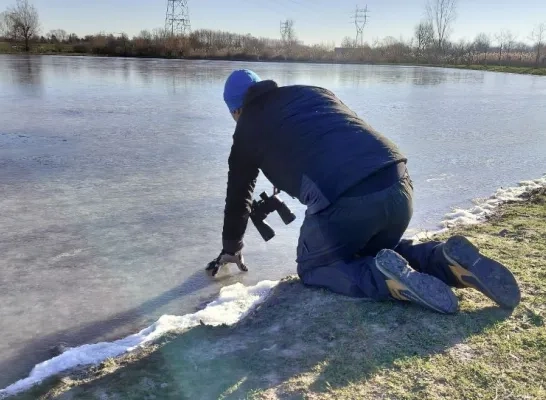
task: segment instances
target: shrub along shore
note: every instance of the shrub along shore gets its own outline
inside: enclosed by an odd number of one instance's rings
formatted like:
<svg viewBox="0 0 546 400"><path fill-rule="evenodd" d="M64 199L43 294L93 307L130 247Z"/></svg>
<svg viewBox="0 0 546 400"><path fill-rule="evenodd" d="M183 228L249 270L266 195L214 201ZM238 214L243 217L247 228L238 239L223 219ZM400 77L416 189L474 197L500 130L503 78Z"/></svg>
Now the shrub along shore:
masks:
<svg viewBox="0 0 546 400"><path fill-rule="evenodd" d="M27 392L14 397L18 399L147 399L242 399L354 399L444 399L546 398L546 331L544 324L546 312L546 187L523 195L524 201L504 204L482 224L453 228L448 234L465 234L488 256L496 258L512 269L521 286L523 302L512 312L500 309L484 296L471 289L455 290L460 302L460 312L452 316L440 315L411 304L391 302L380 303L350 299L321 290L304 288L296 277L287 278L274 288L268 299L243 320L232 326L198 326L186 332L169 334L152 346L116 359L109 359L97 366L52 378Z"/></svg>
<svg viewBox="0 0 546 400"><path fill-rule="evenodd" d="M361 48L336 48L332 46L295 44L288 48L279 41L236 36L230 39L222 40L219 32L197 31L189 41L156 37L149 34L133 38L98 35L81 38L68 39L62 42L51 39L35 40L27 53L19 46L0 40L0 54L21 54L144 58L159 58L197 60L217 60L259 62L290 62L342 64L401 65L444 67L537 75L546 75L546 61L536 65L533 53L528 49L500 55L492 51L484 53L483 49L478 50L470 43L464 48L453 44L442 54L416 49L402 42L390 41L380 43L375 47L365 46Z"/></svg>

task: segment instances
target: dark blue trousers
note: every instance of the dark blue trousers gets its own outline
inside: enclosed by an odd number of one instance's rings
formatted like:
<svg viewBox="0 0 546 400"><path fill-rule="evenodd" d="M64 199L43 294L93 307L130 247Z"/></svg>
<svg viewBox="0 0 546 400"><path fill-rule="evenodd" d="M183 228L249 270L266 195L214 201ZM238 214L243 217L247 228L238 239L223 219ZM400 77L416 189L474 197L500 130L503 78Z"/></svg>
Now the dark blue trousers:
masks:
<svg viewBox="0 0 546 400"><path fill-rule="evenodd" d="M297 251L298 274L302 282L306 285L326 288L336 293L353 297L365 297L377 300L384 300L390 298L384 277L375 266L374 257L383 248L393 249L406 259L415 270L435 276L450 286L458 286L457 282L448 269L448 265L442 254L442 242L434 241L416 244L409 240L401 240L409 224L413 213L412 197L414 188L407 172L397 183L385 189L368 194L342 197L328 208L316 214L307 214L301 228Z"/></svg>

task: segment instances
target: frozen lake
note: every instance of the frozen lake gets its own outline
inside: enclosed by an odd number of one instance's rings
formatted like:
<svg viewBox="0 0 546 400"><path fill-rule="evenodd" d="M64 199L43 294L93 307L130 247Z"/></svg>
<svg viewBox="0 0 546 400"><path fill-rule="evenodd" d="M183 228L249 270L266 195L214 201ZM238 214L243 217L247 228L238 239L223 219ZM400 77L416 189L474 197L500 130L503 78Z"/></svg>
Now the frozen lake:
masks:
<svg viewBox="0 0 546 400"><path fill-rule="evenodd" d="M409 168L416 188L415 215L410 229L434 229L445 214L455 207L470 207L472 199L490 195L500 186L512 186L521 180L539 177L546 171L546 78L459 70L414 67L211 62L199 61L104 59L85 57L0 57L0 389L29 373L33 365L51 357L50 347L63 343L70 346L120 338L150 324L163 314L180 315L191 312L215 296L221 287L238 281L250 286L264 279L277 279L295 272L295 247L304 209L284 194L283 198L298 215L298 220L286 228L276 215L267 219L278 234L267 246L249 222L245 256L251 272L242 276L234 266L231 273L212 281L204 274L204 266L220 252L228 156L234 124L222 100L223 81L233 68L249 67L280 84L305 83L331 88L366 121L398 143L409 158ZM261 178L257 190L270 190L269 184Z"/></svg>

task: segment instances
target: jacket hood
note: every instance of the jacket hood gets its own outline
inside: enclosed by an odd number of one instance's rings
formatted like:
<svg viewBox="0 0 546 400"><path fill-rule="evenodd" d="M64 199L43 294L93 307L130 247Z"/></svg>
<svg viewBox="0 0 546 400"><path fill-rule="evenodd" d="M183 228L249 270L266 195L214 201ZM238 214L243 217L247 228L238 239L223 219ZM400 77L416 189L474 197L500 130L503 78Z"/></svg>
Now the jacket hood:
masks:
<svg viewBox="0 0 546 400"><path fill-rule="evenodd" d="M248 90L244 100L244 106L254 101L258 98L269 92L278 88L278 84L272 80L265 80L257 83L251 86Z"/></svg>

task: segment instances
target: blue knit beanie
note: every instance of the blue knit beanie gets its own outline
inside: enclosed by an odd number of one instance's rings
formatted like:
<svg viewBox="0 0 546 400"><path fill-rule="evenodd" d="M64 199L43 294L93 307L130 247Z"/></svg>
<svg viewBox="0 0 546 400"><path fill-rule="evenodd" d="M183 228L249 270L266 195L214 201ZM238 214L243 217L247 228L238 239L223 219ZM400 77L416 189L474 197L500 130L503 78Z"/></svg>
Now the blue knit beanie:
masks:
<svg viewBox="0 0 546 400"><path fill-rule="evenodd" d="M231 113L235 111L243 106L244 97L249 87L250 87L256 83L261 81L261 78L251 70L245 69L233 71L225 82L223 97Z"/></svg>

